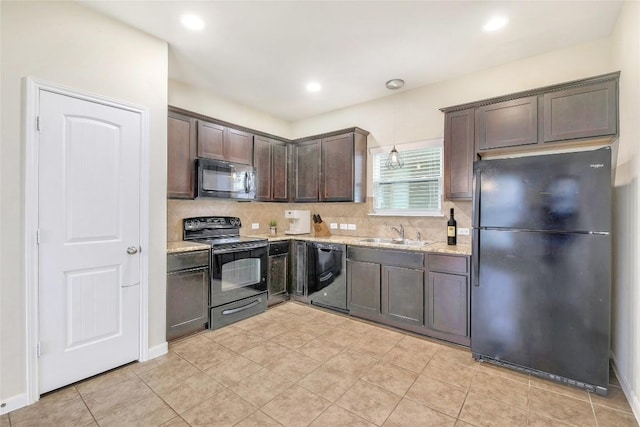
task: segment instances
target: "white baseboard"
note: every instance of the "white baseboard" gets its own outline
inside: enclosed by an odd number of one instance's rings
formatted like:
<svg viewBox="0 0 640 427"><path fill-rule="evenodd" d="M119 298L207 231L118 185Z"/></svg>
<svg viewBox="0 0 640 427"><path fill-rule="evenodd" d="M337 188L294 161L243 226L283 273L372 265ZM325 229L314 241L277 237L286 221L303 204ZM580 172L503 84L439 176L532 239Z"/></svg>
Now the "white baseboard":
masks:
<svg viewBox="0 0 640 427"><path fill-rule="evenodd" d="M0 415L8 413L20 408L24 407L28 405L28 397L27 393L21 393L23 394L16 395L6 399L2 399L1 405L5 405L0 408Z"/></svg>
<svg viewBox="0 0 640 427"><path fill-rule="evenodd" d="M165 341L165 342L159 345L152 347L151 346L148 350L148 359L146 360L150 360L158 357L168 353L168 342Z"/></svg>
<svg viewBox="0 0 640 427"><path fill-rule="evenodd" d="M611 350L611 357L613 361L612 366L617 378L626 397L630 405L636 419L640 424L640 401L637 396L634 392L629 382L625 377L621 376L619 371L617 367L618 363L615 354Z"/></svg>

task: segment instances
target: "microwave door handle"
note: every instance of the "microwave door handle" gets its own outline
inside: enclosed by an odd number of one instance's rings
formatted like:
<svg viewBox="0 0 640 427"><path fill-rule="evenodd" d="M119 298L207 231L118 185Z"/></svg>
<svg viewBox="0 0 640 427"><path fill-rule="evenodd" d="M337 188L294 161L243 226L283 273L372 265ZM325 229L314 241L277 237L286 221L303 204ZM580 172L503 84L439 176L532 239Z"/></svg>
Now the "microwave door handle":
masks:
<svg viewBox="0 0 640 427"><path fill-rule="evenodd" d="M244 185L245 193L249 193L249 173L247 172L245 172L244 177Z"/></svg>

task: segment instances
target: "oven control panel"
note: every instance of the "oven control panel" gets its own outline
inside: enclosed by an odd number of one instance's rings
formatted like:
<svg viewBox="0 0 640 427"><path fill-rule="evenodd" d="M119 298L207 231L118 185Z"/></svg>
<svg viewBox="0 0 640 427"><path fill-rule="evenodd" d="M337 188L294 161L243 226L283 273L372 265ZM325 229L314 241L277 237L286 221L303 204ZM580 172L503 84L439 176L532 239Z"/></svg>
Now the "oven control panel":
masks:
<svg viewBox="0 0 640 427"><path fill-rule="evenodd" d="M183 219L184 230L196 230L216 228L241 228L241 220L237 217L193 217Z"/></svg>

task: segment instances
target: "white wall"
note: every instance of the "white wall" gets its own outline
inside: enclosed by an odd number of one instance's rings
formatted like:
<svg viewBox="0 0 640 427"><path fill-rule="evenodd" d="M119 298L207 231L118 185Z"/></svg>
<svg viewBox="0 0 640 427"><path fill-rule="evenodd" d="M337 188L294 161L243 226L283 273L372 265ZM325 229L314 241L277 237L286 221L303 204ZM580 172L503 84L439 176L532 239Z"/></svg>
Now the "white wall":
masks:
<svg viewBox="0 0 640 427"><path fill-rule="evenodd" d="M640 282L640 270L638 266L640 259L640 212L638 205L640 188L638 182L640 171L640 82L640 2L625 2L612 36L612 56L614 66L621 70L619 94L620 116L620 135L617 148L617 166L614 181L614 199L613 218L614 222L613 255L613 265L614 279L613 283L612 352L620 381L631 404L637 419L640 419L640 295L638 288Z"/></svg>
<svg viewBox="0 0 640 427"><path fill-rule="evenodd" d="M0 401L8 404L3 413L22 400L27 389L25 381L25 313L24 176L25 155L20 112L24 107L21 91L24 76L29 76L147 107L149 114L150 162L150 246L149 251L150 314L149 347L165 343L166 227L166 127L168 49L166 43L91 11L73 2L0 2L1 7L1 127L0 163L1 167L1 204L0 284Z"/></svg>
<svg viewBox="0 0 640 427"><path fill-rule="evenodd" d="M169 104L181 108L231 123L285 138L290 138L291 132L291 123L268 114L220 97L211 92L191 86L175 80L169 80Z"/></svg>

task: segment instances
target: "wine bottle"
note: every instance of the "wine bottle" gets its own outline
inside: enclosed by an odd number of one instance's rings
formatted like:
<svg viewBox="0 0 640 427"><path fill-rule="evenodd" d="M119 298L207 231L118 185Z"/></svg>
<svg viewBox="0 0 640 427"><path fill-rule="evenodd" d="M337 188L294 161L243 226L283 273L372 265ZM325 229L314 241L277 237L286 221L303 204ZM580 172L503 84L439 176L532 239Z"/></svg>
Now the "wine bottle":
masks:
<svg viewBox="0 0 640 427"><path fill-rule="evenodd" d="M454 217L454 210L452 207L450 210L450 217L447 223L447 241L448 245L457 245L457 223Z"/></svg>

